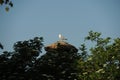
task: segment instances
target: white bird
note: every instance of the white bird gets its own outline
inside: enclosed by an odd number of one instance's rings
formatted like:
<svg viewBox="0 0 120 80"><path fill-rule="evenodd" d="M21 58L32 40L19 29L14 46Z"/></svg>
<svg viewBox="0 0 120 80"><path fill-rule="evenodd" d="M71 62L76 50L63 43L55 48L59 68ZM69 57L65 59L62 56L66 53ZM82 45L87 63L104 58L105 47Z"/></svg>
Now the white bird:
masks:
<svg viewBox="0 0 120 80"><path fill-rule="evenodd" d="M66 40L67 40L65 37L60 34L58 36L61 41Z"/></svg>

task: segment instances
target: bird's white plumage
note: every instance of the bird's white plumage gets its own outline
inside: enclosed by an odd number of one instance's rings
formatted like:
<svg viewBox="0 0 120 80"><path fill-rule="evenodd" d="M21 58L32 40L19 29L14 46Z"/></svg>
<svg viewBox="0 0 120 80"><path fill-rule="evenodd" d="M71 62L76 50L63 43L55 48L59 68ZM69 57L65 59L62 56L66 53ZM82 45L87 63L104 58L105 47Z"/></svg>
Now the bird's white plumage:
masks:
<svg viewBox="0 0 120 80"><path fill-rule="evenodd" d="M60 34L58 35L59 39L63 41L63 40L67 40L65 37Z"/></svg>
<svg viewBox="0 0 120 80"><path fill-rule="evenodd" d="M62 37L61 33L60 35L59 33L59 39L63 38Z"/></svg>

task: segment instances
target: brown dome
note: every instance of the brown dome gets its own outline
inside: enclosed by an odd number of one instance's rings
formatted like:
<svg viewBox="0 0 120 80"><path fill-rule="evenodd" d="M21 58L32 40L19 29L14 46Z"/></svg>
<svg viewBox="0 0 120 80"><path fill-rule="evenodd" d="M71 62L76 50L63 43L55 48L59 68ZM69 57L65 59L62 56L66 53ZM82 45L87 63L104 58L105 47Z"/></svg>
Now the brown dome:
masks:
<svg viewBox="0 0 120 80"><path fill-rule="evenodd" d="M58 41L45 47L45 51L51 51L55 50L60 51L65 51L69 52L69 51L73 52L77 52L78 50L72 45L66 42L62 41Z"/></svg>

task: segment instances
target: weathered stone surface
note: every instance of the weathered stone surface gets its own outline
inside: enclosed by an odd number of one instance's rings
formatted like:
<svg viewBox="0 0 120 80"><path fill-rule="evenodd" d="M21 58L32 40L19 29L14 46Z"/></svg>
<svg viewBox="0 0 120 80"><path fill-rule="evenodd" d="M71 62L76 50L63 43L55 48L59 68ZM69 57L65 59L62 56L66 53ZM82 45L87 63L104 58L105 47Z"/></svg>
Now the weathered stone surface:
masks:
<svg viewBox="0 0 120 80"><path fill-rule="evenodd" d="M73 52L77 52L79 50L72 45L66 42L62 41L58 41L45 47L45 51L54 51L52 50L62 51Z"/></svg>

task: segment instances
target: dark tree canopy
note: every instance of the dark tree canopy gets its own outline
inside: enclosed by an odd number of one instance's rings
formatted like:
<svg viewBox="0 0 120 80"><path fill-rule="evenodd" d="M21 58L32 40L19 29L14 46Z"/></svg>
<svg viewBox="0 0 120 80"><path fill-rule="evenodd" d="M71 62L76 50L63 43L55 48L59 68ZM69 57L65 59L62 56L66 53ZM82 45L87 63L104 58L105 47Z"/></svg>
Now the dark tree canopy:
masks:
<svg viewBox="0 0 120 80"><path fill-rule="evenodd" d="M66 42L62 41L58 41L50 45L44 47L46 51L42 56L40 56L38 55L42 52L43 42L43 38L41 37L36 37L32 39L23 41L19 41L14 44L13 49L14 49L12 52L4 51L3 52L0 56L0 80L120 80L120 38L117 38L113 40L110 37L104 38L101 37L101 33L90 31L87 37L85 37L85 43L81 45L78 49L72 45ZM89 49L88 51L86 46L87 40L90 41L95 44L95 45ZM1 48L3 47L1 43Z"/></svg>
<svg viewBox="0 0 120 80"><path fill-rule="evenodd" d="M0 0L0 5L4 5L5 4L6 5L5 10L8 11L9 11L9 8L14 6L13 5L13 4L11 0Z"/></svg>
<svg viewBox="0 0 120 80"><path fill-rule="evenodd" d="M75 48L70 46L72 45L70 45L64 42L63 42L58 42L53 44L49 47L55 48L51 50L47 50L46 54L42 56L37 60L35 65L34 68L32 68L28 71L29 73L29 77L30 75L32 79L38 80L42 79L40 80L75 80L75 79L77 80L77 73L76 69L77 70L75 65L76 61L77 60L79 59L78 55L76 51L73 51L71 50ZM65 48L70 47L72 48L69 48L69 50ZM30 74L30 73L34 73L34 75L32 74ZM33 76L37 76L38 77L35 77ZM64 46L63 44L64 43Z"/></svg>
<svg viewBox="0 0 120 80"><path fill-rule="evenodd" d="M105 38L101 38L101 33L90 31L88 36L84 39L92 41L94 44L95 42L95 46L90 48L90 53L85 61L78 61L79 65L79 69L81 69L79 76L79 79L82 80L120 80L120 75L119 77L120 73L120 38L113 39L115 40L113 41L112 42L110 37Z"/></svg>
<svg viewBox="0 0 120 80"><path fill-rule="evenodd" d="M0 55L0 80L23 80L27 79L25 73L26 75L27 70L33 66L36 60L39 55L40 52L41 54L41 50L43 46L43 38L41 37L34 37L36 38L25 41L19 41L14 44L14 50L15 51L11 52L4 51L3 54Z"/></svg>

